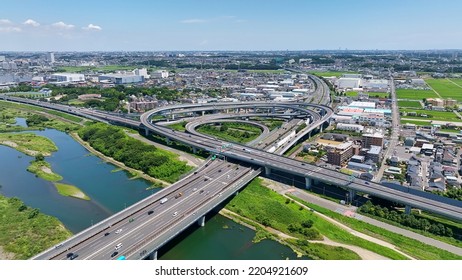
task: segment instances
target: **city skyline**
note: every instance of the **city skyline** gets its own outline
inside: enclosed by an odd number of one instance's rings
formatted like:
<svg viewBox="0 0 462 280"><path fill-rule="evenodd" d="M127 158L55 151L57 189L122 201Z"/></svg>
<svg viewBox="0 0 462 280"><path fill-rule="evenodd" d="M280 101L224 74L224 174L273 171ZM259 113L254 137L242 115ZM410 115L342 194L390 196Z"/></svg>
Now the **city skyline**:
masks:
<svg viewBox="0 0 462 280"><path fill-rule="evenodd" d="M418 50L433 49L460 49L462 45L462 34L458 12L462 9L462 4L449 1L439 1L437 6L433 1L386 1L387 5L362 0L349 3L342 1L290 1L283 4L279 1L194 1L180 0L165 2L139 1L130 6L124 1L112 1L110 6L105 2L79 1L77 6L57 4L57 1L40 1L23 0L3 3L0 15L0 51L188 51L202 51L225 50L237 51L266 50L311 50L330 49L395 50L414 49Z"/></svg>

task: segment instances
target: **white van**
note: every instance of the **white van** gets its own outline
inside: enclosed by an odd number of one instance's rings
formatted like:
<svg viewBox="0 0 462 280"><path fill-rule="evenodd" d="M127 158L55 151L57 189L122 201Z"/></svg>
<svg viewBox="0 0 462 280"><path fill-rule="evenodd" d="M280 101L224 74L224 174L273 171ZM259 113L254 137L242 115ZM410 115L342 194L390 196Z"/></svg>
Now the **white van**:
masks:
<svg viewBox="0 0 462 280"><path fill-rule="evenodd" d="M117 250L121 248L122 247L122 243L120 243L115 246L115 250Z"/></svg>

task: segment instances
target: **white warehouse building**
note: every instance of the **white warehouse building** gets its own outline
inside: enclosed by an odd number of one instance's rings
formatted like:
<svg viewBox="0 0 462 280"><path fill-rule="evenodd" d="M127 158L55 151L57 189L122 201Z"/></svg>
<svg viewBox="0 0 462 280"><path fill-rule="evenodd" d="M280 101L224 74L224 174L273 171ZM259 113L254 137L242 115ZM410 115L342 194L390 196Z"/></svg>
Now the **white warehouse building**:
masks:
<svg viewBox="0 0 462 280"><path fill-rule="evenodd" d="M336 126L336 129L340 130L349 131L362 132L364 130L364 126L363 125L351 124L342 123L338 123Z"/></svg>
<svg viewBox="0 0 462 280"><path fill-rule="evenodd" d="M59 83L68 83L79 82L83 82L85 81L85 77L84 74L72 73L56 73L51 75L51 80L55 81Z"/></svg>

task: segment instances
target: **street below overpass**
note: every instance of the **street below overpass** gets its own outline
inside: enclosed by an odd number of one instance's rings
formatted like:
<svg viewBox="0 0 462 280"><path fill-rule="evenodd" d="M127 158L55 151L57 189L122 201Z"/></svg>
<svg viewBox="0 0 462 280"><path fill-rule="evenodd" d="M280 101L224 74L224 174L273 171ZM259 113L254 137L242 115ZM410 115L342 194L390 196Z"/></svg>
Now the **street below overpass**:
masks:
<svg viewBox="0 0 462 280"><path fill-rule="evenodd" d="M315 195L308 192L289 185L283 184L273 180L265 179L268 183L268 187L283 195L291 195L313 204L315 204L326 209L348 216L367 223L384 229L419 241L436 247L458 255L462 257L462 248L454 246L444 242L398 227L357 213L357 207L349 205L342 205Z"/></svg>

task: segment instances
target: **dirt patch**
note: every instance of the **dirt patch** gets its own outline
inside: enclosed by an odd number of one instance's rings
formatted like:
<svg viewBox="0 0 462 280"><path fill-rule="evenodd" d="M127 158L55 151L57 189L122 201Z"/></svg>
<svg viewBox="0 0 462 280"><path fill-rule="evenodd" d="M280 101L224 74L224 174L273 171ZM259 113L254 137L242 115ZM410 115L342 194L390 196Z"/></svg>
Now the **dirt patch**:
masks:
<svg viewBox="0 0 462 280"><path fill-rule="evenodd" d="M19 145L18 144L14 142L10 141L2 141L2 145L3 144L7 146L9 146L15 148Z"/></svg>
<svg viewBox="0 0 462 280"><path fill-rule="evenodd" d="M14 254L9 252L5 252L1 246L0 247L0 260L13 260L14 258Z"/></svg>
<svg viewBox="0 0 462 280"><path fill-rule="evenodd" d="M53 174L52 170L48 167L44 166L42 166L41 169L41 171L47 174Z"/></svg>

